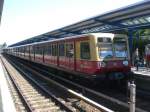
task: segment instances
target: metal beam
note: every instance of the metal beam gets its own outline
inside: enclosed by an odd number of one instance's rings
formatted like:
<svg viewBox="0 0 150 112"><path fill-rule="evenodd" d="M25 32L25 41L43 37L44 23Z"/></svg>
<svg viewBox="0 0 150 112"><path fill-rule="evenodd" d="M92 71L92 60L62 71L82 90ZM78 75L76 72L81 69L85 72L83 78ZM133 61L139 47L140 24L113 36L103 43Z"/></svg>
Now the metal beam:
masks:
<svg viewBox="0 0 150 112"><path fill-rule="evenodd" d="M59 29L59 31L64 32L67 34L71 33L72 34L76 35L81 34L79 32L75 31L67 30Z"/></svg>
<svg viewBox="0 0 150 112"><path fill-rule="evenodd" d="M109 25L121 28L126 26L116 22L110 22L102 20L100 20L97 18L93 19L97 22L98 22L102 23L106 25L106 24Z"/></svg>

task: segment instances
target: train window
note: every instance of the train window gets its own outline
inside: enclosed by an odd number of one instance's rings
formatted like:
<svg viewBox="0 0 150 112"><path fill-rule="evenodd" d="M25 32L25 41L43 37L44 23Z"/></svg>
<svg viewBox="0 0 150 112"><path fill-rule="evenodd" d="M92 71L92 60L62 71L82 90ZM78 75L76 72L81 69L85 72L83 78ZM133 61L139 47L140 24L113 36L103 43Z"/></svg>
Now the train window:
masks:
<svg viewBox="0 0 150 112"><path fill-rule="evenodd" d="M126 39L122 37L123 38L115 37L114 40L114 42L121 42L119 43L123 42L122 43L126 42Z"/></svg>
<svg viewBox="0 0 150 112"><path fill-rule="evenodd" d="M20 53L22 53L22 47L20 47Z"/></svg>
<svg viewBox="0 0 150 112"><path fill-rule="evenodd" d="M35 46L33 44L32 48L33 46L32 50L32 53L35 54Z"/></svg>
<svg viewBox="0 0 150 112"><path fill-rule="evenodd" d="M74 51L73 44L66 44L66 57L71 57L71 59L74 55Z"/></svg>
<svg viewBox="0 0 150 112"><path fill-rule="evenodd" d="M39 48L39 54L42 55L43 55L43 50L44 46L40 45Z"/></svg>
<svg viewBox="0 0 150 112"><path fill-rule="evenodd" d="M25 53L25 47L23 47L23 53Z"/></svg>
<svg viewBox="0 0 150 112"><path fill-rule="evenodd" d="M35 54L37 54L37 46L35 46L34 49Z"/></svg>
<svg viewBox="0 0 150 112"><path fill-rule="evenodd" d="M114 38L114 46L115 56L118 57L127 57L127 46L125 38Z"/></svg>
<svg viewBox="0 0 150 112"><path fill-rule="evenodd" d="M112 58L113 56L112 42L111 38L109 37L99 37L98 40L98 49L99 57L102 58Z"/></svg>
<svg viewBox="0 0 150 112"><path fill-rule="evenodd" d="M112 43L101 43L100 45L99 43L98 49L99 53L99 57L102 58L112 58L113 56Z"/></svg>
<svg viewBox="0 0 150 112"><path fill-rule="evenodd" d="M64 44L59 44L59 56L64 56L65 54Z"/></svg>
<svg viewBox="0 0 150 112"><path fill-rule="evenodd" d="M40 45L40 54L43 55L44 51L44 46Z"/></svg>
<svg viewBox="0 0 150 112"><path fill-rule="evenodd" d="M52 53L52 47L53 46L49 45L48 44L46 54L51 55Z"/></svg>
<svg viewBox="0 0 150 112"><path fill-rule="evenodd" d="M27 53L30 53L30 46L27 46Z"/></svg>
<svg viewBox="0 0 150 112"><path fill-rule="evenodd" d="M20 53L24 52L22 51L22 47L20 47Z"/></svg>
<svg viewBox="0 0 150 112"><path fill-rule="evenodd" d="M57 45L52 45L52 56L57 56Z"/></svg>
<svg viewBox="0 0 150 112"><path fill-rule="evenodd" d="M81 42L80 45L80 55L81 59L90 59L91 58L90 53L90 47L89 42Z"/></svg>
<svg viewBox="0 0 150 112"><path fill-rule="evenodd" d="M30 46L30 53L33 54L34 54L34 46Z"/></svg>
<svg viewBox="0 0 150 112"><path fill-rule="evenodd" d="M43 45L41 48L42 54L43 55L44 55L47 47Z"/></svg>
<svg viewBox="0 0 150 112"><path fill-rule="evenodd" d="M57 56L57 54L58 50L57 45L55 45L55 56Z"/></svg>
<svg viewBox="0 0 150 112"><path fill-rule="evenodd" d="M36 54L39 54L39 46L36 46Z"/></svg>
<svg viewBox="0 0 150 112"><path fill-rule="evenodd" d="M24 48L24 52L26 52L26 45Z"/></svg>
<svg viewBox="0 0 150 112"><path fill-rule="evenodd" d="M22 47L20 47L20 52L19 50L21 56L22 52Z"/></svg>
<svg viewBox="0 0 150 112"><path fill-rule="evenodd" d="M44 54L47 55L48 53L48 46L45 46L44 49Z"/></svg>
<svg viewBox="0 0 150 112"><path fill-rule="evenodd" d="M41 54L41 50L40 46L36 46L35 49L35 54Z"/></svg>
<svg viewBox="0 0 150 112"><path fill-rule="evenodd" d="M27 52L27 47L25 45L25 56Z"/></svg>
<svg viewBox="0 0 150 112"><path fill-rule="evenodd" d="M27 51L27 47L25 47L25 54Z"/></svg>
<svg viewBox="0 0 150 112"><path fill-rule="evenodd" d="M55 50L54 45L52 45L52 56L55 56L55 52L54 54Z"/></svg>
<svg viewBox="0 0 150 112"><path fill-rule="evenodd" d="M28 45L27 48L27 53L29 53L29 49L30 50Z"/></svg>
<svg viewBox="0 0 150 112"><path fill-rule="evenodd" d="M111 43L111 41L112 43L111 38L107 37L99 37L98 40L98 42L109 43Z"/></svg>

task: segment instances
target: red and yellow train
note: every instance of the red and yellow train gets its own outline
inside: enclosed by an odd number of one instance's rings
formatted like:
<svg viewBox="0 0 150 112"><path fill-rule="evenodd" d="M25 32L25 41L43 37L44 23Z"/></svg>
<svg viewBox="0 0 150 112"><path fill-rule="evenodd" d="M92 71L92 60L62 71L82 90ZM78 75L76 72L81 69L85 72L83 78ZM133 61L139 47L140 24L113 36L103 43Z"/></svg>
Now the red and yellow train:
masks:
<svg viewBox="0 0 150 112"><path fill-rule="evenodd" d="M16 56L30 61L38 63L58 69L62 71L68 72L72 74L81 76L87 78L108 78L112 80L122 79L123 78L128 77L128 73L130 73L131 69L130 57L128 44L128 40L127 36L122 34L102 33L93 33L89 34L86 34L69 37L41 42L33 43L34 44L23 45L15 47L9 47L4 51L8 54Z"/></svg>

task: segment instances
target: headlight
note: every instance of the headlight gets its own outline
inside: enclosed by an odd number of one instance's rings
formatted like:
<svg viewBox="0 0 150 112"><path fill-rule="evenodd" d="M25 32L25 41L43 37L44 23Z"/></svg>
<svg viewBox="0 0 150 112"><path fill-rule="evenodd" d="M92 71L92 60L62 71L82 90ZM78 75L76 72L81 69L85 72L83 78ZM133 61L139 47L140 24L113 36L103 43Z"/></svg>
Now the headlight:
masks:
<svg viewBox="0 0 150 112"><path fill-rule="evenodd" d="M100 62L100 67L105 67L106 65L106 63L104 62Z"/></svg>
<svg viewBox="0 0 150 112"><path fill-rule="evenodd" d="M123 65L128 66L128 61L123 61Z"/></svg>

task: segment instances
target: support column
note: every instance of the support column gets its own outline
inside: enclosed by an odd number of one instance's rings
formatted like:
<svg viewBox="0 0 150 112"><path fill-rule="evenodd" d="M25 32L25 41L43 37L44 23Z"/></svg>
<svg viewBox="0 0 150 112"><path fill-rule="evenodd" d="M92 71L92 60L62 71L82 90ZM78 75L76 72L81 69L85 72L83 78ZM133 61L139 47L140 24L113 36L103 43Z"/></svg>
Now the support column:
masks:
<svg viewBox="0 0 150 112"><path fill-rule="evenodd" d="M138 31L137 30L136 39L136 48L139 48L139 42L140 36Z"/></svg>
<svg viewBox="0 0 150 112"><path fill-rule="evenodd" d="M133 30L129 29L131 30L128 30L129 35L127 36L129 36L128 41L129 39L129 46L130 52L131 62L132 62L132 58L133 48ZM134 63L132 63L132 64L133 64Z"/></svg>
<svg viewBox="0 0 150 112"><path fill-rule="evenodd" d="M131 83L130 86L130 112L135 112L135 108L136 98L136 85L133 83Z"/></svg>

